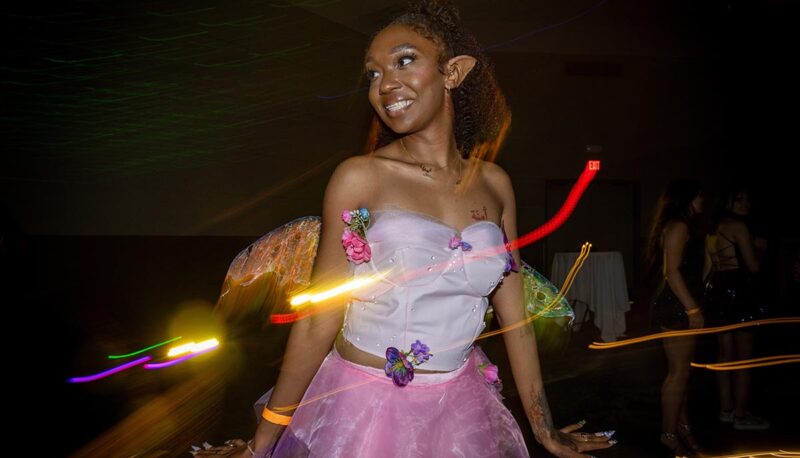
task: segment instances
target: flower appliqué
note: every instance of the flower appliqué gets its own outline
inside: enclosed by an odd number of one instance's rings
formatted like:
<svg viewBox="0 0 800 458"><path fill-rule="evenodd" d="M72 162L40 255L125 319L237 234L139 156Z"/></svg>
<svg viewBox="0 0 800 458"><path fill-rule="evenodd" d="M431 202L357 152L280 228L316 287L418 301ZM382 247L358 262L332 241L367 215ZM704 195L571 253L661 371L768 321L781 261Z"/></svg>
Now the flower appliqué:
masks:
<svg viewBox="0 0 800 458"><path fill-rule="evenodd" d="M387 361L385 367L386 376L392 378L393 383L402 388L414 379L414 366L418 366L429 360L434 355L430 353L430 348L419 340L411 344L411 351L407 352L401 351L394 347L388 347L386 351L386 357Z"/></svg>
<svg viewBox="0 0 800 458"><path fill-rule="evenodd" d="M498 375L498 369L496 365L490 364L480 364L478 367L479 371L482 373L487 384L492 385L499 390L498 391L502 389L502 383Z"/></svg>
<svg viewBox="0 0 800 458"><path fill-rule="evenodd" d="M371 261L371 250L369 245L366 240L366 230L368 226L370 217L369 211L365 208L361 208L356 210L344 210L341 215L342 220L349 226L344 231L342 237L342 243L349 261L355 264L359 264Z"/></svg>
<svg viewBox="0 0 800 458"><path fill-rule="evenodd" d="M453 235L449 242L449 247L452 251L460 247L464 251L468 251L472 250L472 245L467 242L463 241L459 235Z"/></svg>
<svg viewBox="0 0 800 458"><path fill-rule="evenodd" d="M518 266L512 254L511 249L510 243L506 234L504 228L501 227L501 232L502 230L504 244L506 251L506 262L505 266L504 273L507 274L512 271L515 272L519 272Z"/></svg>

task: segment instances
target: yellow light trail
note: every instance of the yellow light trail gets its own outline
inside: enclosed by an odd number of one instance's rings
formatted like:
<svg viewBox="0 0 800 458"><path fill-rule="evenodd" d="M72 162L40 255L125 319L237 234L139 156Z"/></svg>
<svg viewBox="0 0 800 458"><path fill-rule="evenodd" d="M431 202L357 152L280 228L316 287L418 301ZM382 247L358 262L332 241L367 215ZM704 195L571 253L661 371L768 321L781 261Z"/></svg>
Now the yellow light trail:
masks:
<svg viewBox="0 0 800 458"><path fill-rule="evenodd" d="M290 299L290 304L293 308L306 303L317 303L338 295L360 288L385 277L386 273L380 273L375 275L353 279L343 284L317 293L303 293L295 296Z"/></svg>
<svg viewBox="0 0 800 458"><path fill-rule="evenodd" d="M168 351L167 356L172 357L178 356L187 353L195 353L199 352L215 347L219 345L219 341L215 338L210 339L206 340L199 343L191 342L174 347Z"/></svg>
<svg viewBox="0 0 800 458"><path fill-rule="evenodd" d="M750 458L773 457L784 457L788 458L795 457L800 457L800 451L792 451L782 450L778 449L780 450L768 451L747 452L738 454L720 455L708 456L705 458Z"/></svg>

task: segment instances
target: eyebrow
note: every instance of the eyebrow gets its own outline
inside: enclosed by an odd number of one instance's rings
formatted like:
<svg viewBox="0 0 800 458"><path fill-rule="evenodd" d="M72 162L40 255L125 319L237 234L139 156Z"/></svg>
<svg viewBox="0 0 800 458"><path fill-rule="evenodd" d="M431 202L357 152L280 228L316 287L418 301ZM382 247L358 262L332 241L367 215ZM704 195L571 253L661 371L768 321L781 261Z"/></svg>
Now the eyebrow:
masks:
<svg viewBox="0 0 800 458"><path fill-rule="evenodd" d="M390 54L394 54L399 52L402 51L411 49L416 50L418 49L413 45L409 43L404 43L394 47L390 49ZM370 62L373 60L371 56L367 56L365 60L365 64Z"/></svg>

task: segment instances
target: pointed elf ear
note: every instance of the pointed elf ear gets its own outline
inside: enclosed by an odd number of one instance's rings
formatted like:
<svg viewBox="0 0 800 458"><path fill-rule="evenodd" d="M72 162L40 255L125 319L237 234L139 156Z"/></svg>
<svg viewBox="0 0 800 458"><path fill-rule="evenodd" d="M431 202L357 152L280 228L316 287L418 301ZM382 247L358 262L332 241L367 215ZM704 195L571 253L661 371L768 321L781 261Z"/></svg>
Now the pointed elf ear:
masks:
<svg viewBox="0 0 800 458"><path fill-rule="evenodd" d="M449 60L446 66L445 85L446 89L450 90L459 86L474 67L478 61L474 57L467 55L454 56Z"/></svg>

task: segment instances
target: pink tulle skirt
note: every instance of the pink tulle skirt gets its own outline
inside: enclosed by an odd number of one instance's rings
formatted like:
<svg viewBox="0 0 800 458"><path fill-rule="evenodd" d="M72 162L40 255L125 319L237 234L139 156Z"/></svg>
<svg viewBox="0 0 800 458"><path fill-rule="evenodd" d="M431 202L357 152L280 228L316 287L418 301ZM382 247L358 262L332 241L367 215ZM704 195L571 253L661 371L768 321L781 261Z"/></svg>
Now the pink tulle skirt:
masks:
<svg viewBox="0 0 800 458"><path fill-rule="evenodd" d="M337 457L358 458L391 457L529 457L520 428L506 407L495 387L486 382L478 366L489 362L484 353L476 347L463 367L449 373L419 374L405 387L398 387L379 369L358 365L341 358L335 350L326 357L310 385L289 426L273 451L272 457ZM264 395L255 405L259 415L271 392Z"/></svg>

